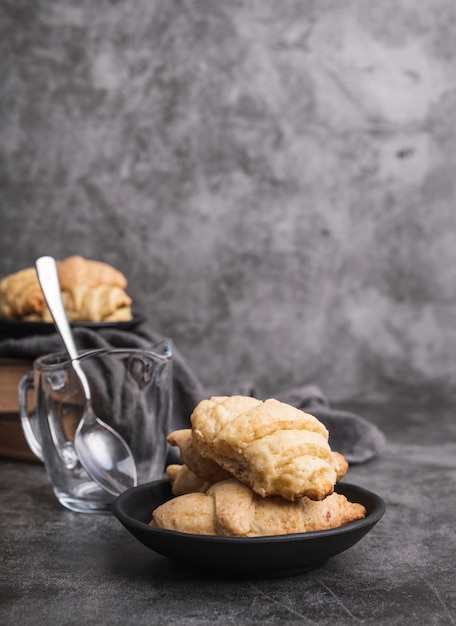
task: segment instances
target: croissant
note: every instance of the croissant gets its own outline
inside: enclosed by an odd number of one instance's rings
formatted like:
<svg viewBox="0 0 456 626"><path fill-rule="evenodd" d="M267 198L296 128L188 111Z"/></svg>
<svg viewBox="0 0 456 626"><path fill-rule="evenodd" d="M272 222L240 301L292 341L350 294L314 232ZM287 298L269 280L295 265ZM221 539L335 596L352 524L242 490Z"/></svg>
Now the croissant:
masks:
<svg viewBox="0 0 456 626"><path fill-rule="evenodd" d="M58 271L63 300L71 321L126 321L132 318L130 306L131 300L124 291L127 281L123 274L108 264L75 255L57 262ZM0 282L0 318L30 321L52 321L50 313L46 306L45 298L41 290L35 268L30 267L3 278ZM92 296L86 296L89 288L101 290Z"/></svg>
<svg viewBox="0 0 456 626"><path fill-rule="evenodd" d="M26 268L4 278L0 282L0 317L7 319L20 319L27 315L41 312L45 307L46 303L37 278L36 272L34 268Z"/></svg>
<svg viewBox="0 0 456 626"><path fill-rule="evenodd" d="M59 278L62 290L66 290L75 285L83 284L89 287L95 287L99 285L106 285L119 287L125 289L127 285L127 279L122 273L107 263L85 258L79 255L73 255L57 263Z"/></svg>
<svg viewBox="0 0 456 626"><path fill-rule="evenodd" d="M85 285L80 284L70 287L68 290L62 291L62 298L69 321L79 321L81 320L93 322L122 321L131 319L131 299L124 290L119 287L114 287L107 285L101 285L91 288ZM42 321L52 322L52 317L48 308L46 307L41 314Z"/></svg>
<svg viewBox="0 0 456 626"><path fill-rule="evenodd" d="M195 449L193 445L191 428L174 431L168 435L167 440L172 446L177 446L179 449L181 460L194 474L205 482L213 483L233 477L229 472L210 459L202 457Z"/></svg>
<svg viewBox="0 0 456 626"><path fill-rule="evenodd" d="M173 498L154 510L150 526L188 533L240 537L252 537L316 531L339 527L349 522L365 517L366 511L363 505L349 502L343 494L333 493L320 502L304 497L292 503L280 497L263 498L255 493L246 485L233 478L213 484L206 493L189 493Z"/></svg>
<svg viewBox="0 0 456 626"><path fill-rule="evenodd" d="M171 483L173 496L177 496L193 492L206 492L212 483L201 479L185 465L171 464L166 467L166 474Z"/></svg>
<svg viewBox="0 0 456 626"><path fill-rule="evenodd" d="M340 458L331 451L328 441L328 432L324 425L313 416L291 406L271 398L264 402L243 396L219 396L200 402L191 415L193 448L204 458L210 459L222 467L263 497L277 495L291 501L305 496L314 500L321 500L333 492L339 470Z"/></svg>
<svg viewBox="0 0 456 626"><path fill-rule="evenodd" d="M194 449L191 429L182 429L174 431L168 435L167 440L170 444L179 448L180 456L184 466L177 465L172 467L185 467L198 477L203 483L207 482L212 483L220 481L232 477L230 473L222 468L213 461L207 458L204 458ZM348 462L342 454L336 451L332 451L333 458L336 471L336 481L341 480L348 470ZM175 470L172 471L174 476Z"/></svg>

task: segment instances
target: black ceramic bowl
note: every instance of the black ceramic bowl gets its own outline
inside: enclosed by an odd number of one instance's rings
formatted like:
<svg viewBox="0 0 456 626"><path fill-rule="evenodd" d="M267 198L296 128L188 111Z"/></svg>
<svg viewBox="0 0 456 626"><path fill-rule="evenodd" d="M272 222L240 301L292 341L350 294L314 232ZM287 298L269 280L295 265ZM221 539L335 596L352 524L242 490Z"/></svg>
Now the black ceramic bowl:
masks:
<svg viewBox="0 0 456 626"><path fill-rule="evenodd" d="M263 537L241 538L198 535L154 528L148 525L154 509L172 497L170 482L164 479L129 489L120 495L113 504L113 513L129 532L150 549L178 563L194 568L240 576L271 577L298 574L314 568L357 543L383 516L386 504L379 496L363 488L343 482L336 485L336 491L344 495L351 501L363 504L367 511L366 517L335 529L314 532Z"/></svg>

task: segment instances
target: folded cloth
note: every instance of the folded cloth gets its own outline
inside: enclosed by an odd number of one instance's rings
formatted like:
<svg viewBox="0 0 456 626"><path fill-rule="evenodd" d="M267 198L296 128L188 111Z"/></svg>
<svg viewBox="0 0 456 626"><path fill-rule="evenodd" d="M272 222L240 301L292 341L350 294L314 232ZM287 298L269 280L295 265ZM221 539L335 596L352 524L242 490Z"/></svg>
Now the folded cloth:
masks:
<svg viewBox="0 0 456 626"><path fill-rule="evenodd" d="M274 397L314 415L327 427L330 433L330 446L345 456L348 462L353 464L365 462L375 457L385 444L385 437L378 427L362 417L353 413L332 408L319 387L311 384L274 394ZM206 388L189 366L179 350L173 344L173 408L170 429L190 428L190 415L197 404L203 399L215 395L249 395L261 399L254 384L245 382L231 388ZM81 351L103 348L134 348L147 349L162 340L163 336L153 330L145 323L141 323L132 330L121 330L114 327L95 330L87 327L77 327L73 329L76 344ZM63 351L63 345L58 333L47 335L35 335L18 338L4 339L0 341L0 356L28 359L33 359L46 354ZM170 448L167 462L178 462L177 452L175 448Z"/></svg>

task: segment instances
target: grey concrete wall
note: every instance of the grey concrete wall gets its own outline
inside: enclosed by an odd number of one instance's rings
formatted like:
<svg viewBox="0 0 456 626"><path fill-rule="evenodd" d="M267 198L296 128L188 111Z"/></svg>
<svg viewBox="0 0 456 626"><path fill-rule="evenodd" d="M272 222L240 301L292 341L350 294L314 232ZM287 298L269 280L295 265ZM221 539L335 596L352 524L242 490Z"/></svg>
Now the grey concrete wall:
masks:
<svg viewBox="0 0 456 626"><path fill-rule="evenodd" d="M456 151L456 3L452 0L351 0L255 0L124 0L0 0L0 275L33 263L37 256L49 253L61 258L74 252L109 262L125 271L136 309L146 315L154 328L171 336L200 377L208 384L250 379L266 394L307 382L319 383L333 401L406 397L455 396L456 384Z"/></svg>

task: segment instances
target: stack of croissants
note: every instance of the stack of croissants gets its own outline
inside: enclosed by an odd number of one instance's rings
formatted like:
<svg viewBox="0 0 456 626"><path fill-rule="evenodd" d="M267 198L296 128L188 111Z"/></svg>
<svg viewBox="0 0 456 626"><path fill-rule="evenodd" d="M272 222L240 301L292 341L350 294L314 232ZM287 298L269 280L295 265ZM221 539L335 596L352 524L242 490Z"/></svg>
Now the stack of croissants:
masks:
<svg viewBox="0 0 456 626"><path fill-rule="evenodd" d="M200 401L191 415L191 428L174 431L168 435L168 442L179 449L182 464L167 465L166 472L172 486L173 497L153 511L150 526L188 533L240 537L266 536L318 531L338 527L366 516L366 509L362 504L349 502L345 496L334 491L336 482L344 476L348 468L348 463L342 454L331 450L327 428L315 417L287 404L274 399L263 401L250 397L236 396L217 396Z"/></svg>
<svg viewBox="0 0 456 626"><path fill-rule="evenodd" d="M63 302L68 318L72 322L123 322L132 320L131 297L126 293L127 279L119 270L104 262L88 259L78 255L73 255L57 262L58 272ZM52 318L39 284L35 267L27 267L0 280L0 317L4 319L37 322L52 322Z"/></svg>

